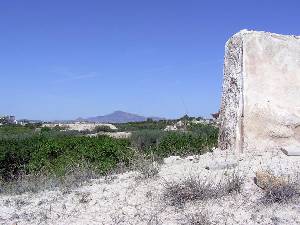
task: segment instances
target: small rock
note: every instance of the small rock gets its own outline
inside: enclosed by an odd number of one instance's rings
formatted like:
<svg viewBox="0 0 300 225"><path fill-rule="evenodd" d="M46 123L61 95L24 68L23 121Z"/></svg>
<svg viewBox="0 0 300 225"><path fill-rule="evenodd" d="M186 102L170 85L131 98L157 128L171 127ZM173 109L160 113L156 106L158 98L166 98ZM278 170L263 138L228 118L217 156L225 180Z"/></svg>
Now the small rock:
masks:
<svg viewBox="0 0 300 225"><path fill-rule="evenodd" d="M265 190L265 189L269 189L271 188L283 186L285 184L285 180L281 177L276 176L266 171L257 171L256 173L255 182L257 186Z"/></svg>
<svg viewBox="0 0 300 225"><path fill-rule="evenodd" d="M195 159L194 156L188 156L186 159L189 161L193 161Z"/></svg>
<svg viewBox="0 0 300 225"><path fill-rule="evenodd" d="M19 219L20 218L18 214L14 213L11 217L10 219L12 220Z"/></svg>
<svg viewBox="0 0 300 225"><path fill-rule="evenodd" d="M287 147L281 148L282 152L288 156L300 156L300 147L298 146L289 146Z"/></svg>

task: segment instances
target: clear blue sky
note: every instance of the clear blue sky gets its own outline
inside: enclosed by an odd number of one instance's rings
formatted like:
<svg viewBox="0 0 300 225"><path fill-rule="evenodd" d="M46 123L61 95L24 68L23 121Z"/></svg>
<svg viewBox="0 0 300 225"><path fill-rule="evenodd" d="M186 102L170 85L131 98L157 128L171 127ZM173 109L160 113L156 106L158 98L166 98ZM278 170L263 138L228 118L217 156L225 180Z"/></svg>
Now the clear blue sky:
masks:
<svg viewBox="0 0 300 225"><path fill-rule="evenodd" d="M0 114L13 114L19 118L42 119L72 119L79 116L83 117L106 114L118 109L148 116L160 116L172 118L185 114L206 116L219 109L221 92L224 44L230 36L242 29L262 30L286 34L300 34L300 1L249 0L245 1L155 0L118 0L53 0L49 1L27 0L19 1L11 0L7 1L3 0L0 4L0 74L1 82L0 93L1 99Z"/></svg>

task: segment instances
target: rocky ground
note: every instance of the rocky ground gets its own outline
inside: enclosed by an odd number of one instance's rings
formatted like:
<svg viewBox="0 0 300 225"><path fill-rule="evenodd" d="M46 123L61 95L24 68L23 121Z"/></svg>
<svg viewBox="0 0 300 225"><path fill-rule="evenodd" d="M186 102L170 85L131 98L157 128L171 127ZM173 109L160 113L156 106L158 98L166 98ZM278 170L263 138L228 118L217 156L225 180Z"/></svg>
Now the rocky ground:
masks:
<svg viewBox="0 0 300 225"><path fill-rule="evenodd" d="M287 201L277 202L267 202L263 201L266 191L258 187L254 182L256 171L267 171L277 176L283 177L286 181L296 184L300 170L300 157L284 155L281 151L255 152L236 155L223 151L215 150L214 152L199 156L191 156L186 158L172 157L165 159L165 163L160 166L156 165L142 172L129 172L100 179L92 180L79 188L66 190L62 189L52 190L47 190L37 193L27 193L19 195L0 195L0 224L118 224L200 224L207 225L211 224L234 225L256 224L293 225L300 224L300 203L298 194L287 196ZM225 192L217 188L217 184L224 187L232 177L238 177L238 182L231 182L236 185L230 192L227 187ZM186 190L187 179L193 184Z"/></svg>
<svg viewBox="0 0 300 225"><path fill-rule="evenodd" d="M66 130L84 131L86 130L91 131L92 131L98 126L104 126L109 128L112 130L117 130L117 127L112 124L104 123L82 123L76 122L78 123L70 123L66 124L56 123L43 124L43 127L46 127L53 128L57 126L66 128Z"/></svg>
<svg viewBox="0 0 300 225"><path fill-rule="evenodd" d="M110 137L118 139L123 139L121 138L125 139L130 138L132 134L131 132L99 132L95 134L89 134L85 136L94 137L102 135L106 135Z"/></svg>

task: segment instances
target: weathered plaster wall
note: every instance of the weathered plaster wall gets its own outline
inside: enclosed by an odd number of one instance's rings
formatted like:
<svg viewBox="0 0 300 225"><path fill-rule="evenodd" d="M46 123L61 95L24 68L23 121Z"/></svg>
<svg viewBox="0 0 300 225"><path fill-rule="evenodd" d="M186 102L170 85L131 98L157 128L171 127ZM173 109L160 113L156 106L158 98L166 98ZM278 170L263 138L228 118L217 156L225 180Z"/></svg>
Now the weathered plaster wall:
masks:
<svg viewBox="0 0 300 225"><path fill-rule="evenodd" d="M221 149L230 148L239 151L245 150L277 148L292 145L300 145L300 37L274 34L265 32L247 31L241 31L235 35L227 42L225 51L224 76L222 102L220 118L221 122L219 144ZM234 44L236 39L238 44ZM229 81L234 81L232 85Z"/></svg>
<svg viewBox="0 0 300 225"><path fill-rule="evenodd" d="M222 100L220 115L221 116L220 125L222 129L220 129L219 138L219 147L222 149L226 149L236 145L240 142L239 138L240 124L238 117L240 116L241 110L242 100L241 96L242 86L242 59L243 54L242 43L242 35L238 33L228 40L225 46L224 71L223 89Z"/></svg>

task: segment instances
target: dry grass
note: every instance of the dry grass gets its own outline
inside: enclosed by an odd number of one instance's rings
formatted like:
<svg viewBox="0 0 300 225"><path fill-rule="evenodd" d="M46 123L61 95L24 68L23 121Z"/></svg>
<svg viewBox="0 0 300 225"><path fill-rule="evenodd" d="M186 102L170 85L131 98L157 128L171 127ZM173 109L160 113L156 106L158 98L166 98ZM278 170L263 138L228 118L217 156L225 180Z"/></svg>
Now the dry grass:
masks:
<svg viewBox="0 0 300 225"><path fill-rule="evenodd" d="M145 179L157 177L159 173L159 167L157 163L153 162L150 162L146 163L142 168L141 166L139 170L140 174L140 178L145 178Z"/></svg>
<svg viewBox="0 0 300 225"><path fill-rule="evenodd" d="M197 212L199 213L191 214L187 214L184 223L181 225L210 225L213 223L210 220L207 212Z"/></svg>
<svg viewBox="0 0 300 225"><path fill-rule="evenodd" d="M228 194L235 193L239 193L243 190L242 189L244 183L244 179L236 172L233 172L232 174L226 177L225 182L221 188L222 190L223 188L223 193Z"/></svg>
<svg viewBox="0 0 300 225"><path fill-rule="evenodd" d="M72 189L77 188L88 182L92 179L96 179L104 176L106 182L108 183L116 178L115 174L123 173L130 170L130 169L138 171L139 173L138 179L146 179L158 177L160 169L160 165L155 161L151 158L146 158L145 156L139 155L132 162L132 167L127 169L125 165L119 164L112 170L107 172L105 176L100 174L92 168L88 167L88 165L82 167L78 167L70 168L68 172L63 176L58 177L54 175L44 173L38 174L33 174L20 176L17 180L13 180L8 182L0 180L0 194L12 194L17 195L22 194L27 192L36 193L40 191L47 190L61 189L63 192L67 192Z"/></svg>
<svg viewBox="0 0 300 225"><path fill-rule="evenodd" d="M153 158L155 157L151 157L140 154L137 153L135 157L132 161L131 164L132 164L131 169L139 172L139 177L138 175L137 179L146 179L158 177L160 169L160 164Z"/></svg>
<svg viewBox="0 0 300 225"><path fill-rule="evenodd" d="M1 181L0 182L0 193L3 194L10 194L17 195L22 194L26 192L36 193L42 190L52 190L58 187L60 182L58 179L51 177L45 176L47 175L43 176L27 175L29 176L25 176L21 177L17 180L7 182Z"/></svg>
<svg viewBox="0 0 300 225"><path fill-rule="evenodd" d="M84 168L75 168L69 171L65 176L59 177L52 175L47 174L27 175L20 177L19 179L8 182L0 181L0 194L12 194L17 195L22 194L26 192L36 193L40 191L47 190L53 190L59 188L65 191L76 188L81 186L92 179L98 178L101 176L92 169L90 168Z"/></svg>
<svg viewBox="0 0 300 225"><path fill-rule="evenodd" d="M200 201L218 198L231 194L238 193L241 191L243 184L243 180L238 174L234 173L233 174L217 184L209 180L204 180L199 177L191 177L187 178L181 182L177 182L167 183L163 195L164 200L170 205L173 206L180 207L184 206L187 202Z"/></svg>
<svg viewBox="0 0 300 225"><path fill-rule="evenodd" d="M291 174L288 176L283 174L276 176L275 176L273 171L269 171L270 176L272 179L268 178L264 184L263 188L264 194L259 200L259 202L268 205L276 203L284 203L284 204L293 202L297 200L299 200L300 194L300 174L298 171L295 173Z"/></svg>
<svg viewBox="0 0 300 225"><path fill-rule="evenodd" d="M291 181L288 181L288 182L278 186L271 186L270 188L266 189L264 195L260 200L262 203L268 205L268 204L279 203L288 203L298 199L300 197L299 184Z"/></svg>

